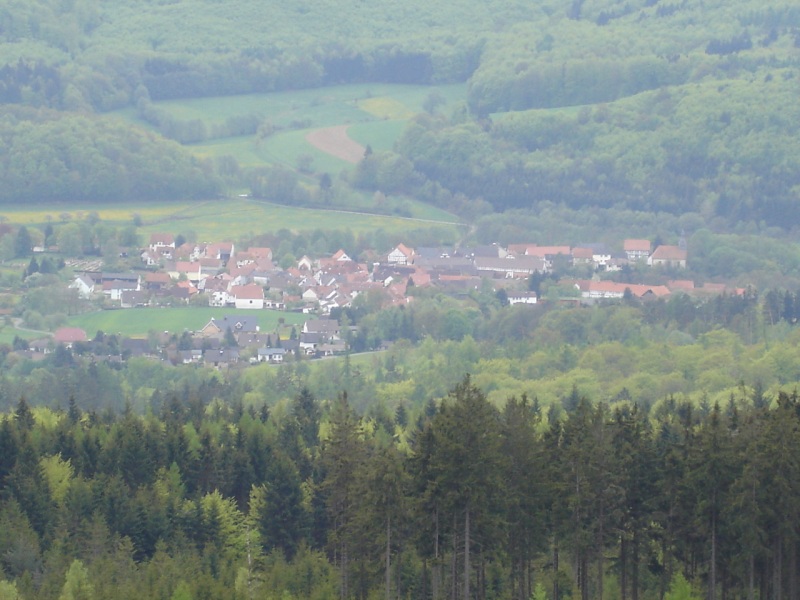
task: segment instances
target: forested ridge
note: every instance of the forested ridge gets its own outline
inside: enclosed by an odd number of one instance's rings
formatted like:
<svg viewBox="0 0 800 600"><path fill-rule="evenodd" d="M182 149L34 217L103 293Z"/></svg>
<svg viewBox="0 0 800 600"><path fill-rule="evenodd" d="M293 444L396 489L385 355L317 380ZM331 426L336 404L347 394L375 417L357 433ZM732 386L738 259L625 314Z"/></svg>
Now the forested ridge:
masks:
<svg viewBox="0 0 800 600"><path fill-rule="evenodd" d="M390 175L382 179L355 176L354 185L386 193L410 194L470 216L486 210L534 209L551 202L578 210L587 206L676 214L690 212L728 227L744 222L789 228L797 226L796 95L800 15L792 4L765 6L748 2L612 2L608 0L529 3L514 2L411 4L332 2L285 5L241 0L223 5L209 0L158 2L39 1L17 2L0 12L0 102L56 109L69 121L76 113L100 113L135 105L140 117L168 136L185 143L270 130L270 115L241 115L216 129L197 119L174 118L158 106L162 100L320 88L341 84L386 82L428 85L466 81L465 103L419 117L395 150L400 154L372 158ZM208 176L175 184L157 171L150 177L163 193L122 187L119 200L216 194L220 189L251 185L247 173L239 173L232 156L203 166ZM64 150L42 160L41 178L52 193L32 194L26 187L9 186L8 197L75 200L75 187L62 186L59 172ZM18 152L5 141L1 157ZM86 199L98 199L90 185L82 193ZM291 193L281 201L298 202Z"/></svg>
<svg viewBox="0 0 800 600"><path fill-rule="evenodd" d="M208 402L207 387L168 397L148 415L84 412L72 401L66 410L31 409L23 398L0 424L0 546L4 597L41 598L394 598L696 598L794 597L797 592L797 516L800 401L794 393L771 399L757 389L711 406L673 400L646 415L634 400L613 407L573 394L561 409L542 410L535 397L509 398L498 411L467 376L439 403L429 402L414 421L401 409L388 420L358 417L343 394L321 401L303 389L280 415L264 407Z"/></svg>
<svg viewBox="0 0 800 600"><path fill-rule="evenodd" d="M0 177L4 182L0 195L0 202L42 202L70 199L112 203L134 198L160 199L205 197L218 188L218 182L210 171L211 167L187 154L179 145L147 131L131 128L116 120L105 117L81 114L66 115L45 109L10 107L0 121L0 142L3 146L4 160L0 160Z"/></svg>
<svg viewBox="0 0 800 600"><path fill-rule="evenodd" d="M243 192L272 202L334 205L354 193L383 204L387 195L425 200L462 216L479 242L573 244L641 237L661 243L688 240L688 270L628 268L603 277L655 285L676 277L742 288L719 296L573 306L580 267L563 267L563 281L537 274L527 284L545 303L507 307L508 296L489 282L456 298L410 285L405 305L383 309L380 294L366 294L337 314L351 330L346 356L324 361L294 360L227 372L171 365L126 355L119 335L97 332L91 343L57 348L37 362L23 358L23 338L0 351L0 598L397 599L797 599L800 474L800 293L800 255L789 237L799 224L798 97L800 9L787 2L766 6L750 0L592 0L404 2L205 0L8 0L0 9L0 203L64 202L63 225L4 235L7 255L27 257L34 240L57 242L66 255L100 251L115 265L122 246L137 245L134 225L118 233L93 217L68 223L70 202L205 199ZM312 158L243 169L233 154L205 155L190 144L240 137L257 148L282 128L305 130L312 121L254 112L198 118L169 101L319 89L307 104L323 103L328 86L382 83L424 86L428 97L393 149L366 150L363 161L341 174L315 172ZM68 298L45 285L55 266L27 268L15 314L29 326L65 323ZM286 232L268 243L288 262L317 248L323 233ZM387 236L378 230L373 235L331 234L329 251L374 252ZM341 118L387 119L359 112L358 101L393 104L362 87ZM444 101L435 85L462 83L463 102Z"/></svg>

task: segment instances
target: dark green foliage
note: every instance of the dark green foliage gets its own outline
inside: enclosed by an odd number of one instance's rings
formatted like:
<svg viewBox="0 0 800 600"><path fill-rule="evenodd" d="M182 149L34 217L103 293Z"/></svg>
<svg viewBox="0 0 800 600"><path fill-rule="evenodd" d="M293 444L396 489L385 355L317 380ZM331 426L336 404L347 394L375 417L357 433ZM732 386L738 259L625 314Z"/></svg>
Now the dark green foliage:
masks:
<svg viewBox="0 0 800 600"><path fill-rule="evenodd" d="M178 146L142 130L132 128L110 119L16 108L0 120L0 148L4 157L0 162L0 175L5 183L0 192L0 202L39 202L77 200L117 202L125 200L195 198L213 195L218 189L216 181L207 168ZM18 256L29 255L32 243L26 229L22 227L17 235L15 249Z"/></svg>
<svg viewBox="0 0 800 600"><path fill-rule="evenodd" d="M21 226L18 230L14 242L15 257L24 257L30 255L33 243L30 234L25 226ZM38 271L38 264L36 270L29 270L30 272L25 271L27 275ZM32 264L35 263L35 259L32 259Z"/></svg>
<svg viewBox="0 0 800 600"><path fill-rule="evenodd" d="M268 552L276 549L282 551L287 560L293 559L302 541L306 538L308 530L308 516L303 505L303 493L301 487L301 480L297 470L285 454L279 453L273 458L264 486L262 504L257 519L264 549Z"/></svg>
<svg viewBox="0 0 800 600"><path fill-rule="evenodd" d="M682 576L710 596L723 588L732 596L789 597L798 584L795 545L800 514L800 401L795 394L780 393L771 408L745 390L724 407L701 401L700 408L668 398L649 416L632 401L593 404L579 394L569 413L552 407L546 424L541 424L538 401L510 398L498 412L469 378L465 377L441 403L424 413L407 454L382 434L376 422L356 416L343 395L324 411L307 390L296 396L283 433L233 404L219 404L198 416L199 435L193 429L191 412L175 399L167 402L161 421L151 416L80 413L74 401L64 414L45 411L35 420L25 400L0 425L0 564L4 578L36 598L55 599L67 585L90 583L98 598L177 597L190 591L194 597L227 598L247 588L253 596L279 590L321 600L338 595L349 598L383 595L407 597L494 597L527 600L539 589L552 590L554 597L609 598L608 583L629 599L656 597L669 591ZM296 456L270 446L291 436L312 470L306 482L300 477ZM297 423L319 420L327 424L319 447L314 426L305 437ZM308 547L326 544L328 557Z"/></svg>

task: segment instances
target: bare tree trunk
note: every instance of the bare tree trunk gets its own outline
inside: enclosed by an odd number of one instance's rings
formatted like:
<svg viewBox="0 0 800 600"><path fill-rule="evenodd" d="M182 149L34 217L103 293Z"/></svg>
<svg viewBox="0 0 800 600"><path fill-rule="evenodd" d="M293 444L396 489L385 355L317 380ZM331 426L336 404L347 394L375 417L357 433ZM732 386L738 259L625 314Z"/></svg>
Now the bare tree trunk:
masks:
<svg viewBox="0 0 800 600"><path fill-rule="evenodd" d="M793 539L790 543L790 557L789 580L789 596L790 600L798 600L798 593L797 570L798 566L797 555L797 544Z"/></svg>
<svg viewBox="0 0 800 600"><path fill-rule="evenodd" d="M426 600L427 597L427 588L428 572L427 559L423 559L422 585L422 592L421 597ZM435 596L433 596L434 600L435 600Z"/></svg>
<svg viewBox="0 0 800 600"><path fill-rule="evenodd" d="M774 583L773 596L775 600L783 600L782 587L782 581L783 577L782 572L782 541L780 537L778 537L775 542L776 547L774 563Z"/></svg>
<svg viewBox="0 0 800 600"><path fill-rule="evenodd" d="M442 566L440 558L439 547L439 513L437 508L435 515L434 552L434 561L432 567L432 596L433 600L439 600L441 591L441 583L443 576Z"/></svg>
<svg viewBox="0 0 800 600"><path fill-rule="evenodd" d="M341 546L341 592L343 600L349 596L348 581L348 568L347 551L346 544L343 542Z"/></svg>
<svg viewBox="0 0 800 600"><path fill-rule="evenodd" d="M470 600L470 514L469 505L465 510L464 539L464 600Z"/></svg>
<svg viewBox="0 0 800 600"><path fill-rule="evenodd" d="M597 596L598 600L603 600L604 584L603 580L604 572L604 553L603 549L604 527L604 506L601 501L600 512L600 521L597 546L598 557L597 562Z"/></svg>
<svg viewBox="0 0 800 600"><path fill-rule="evenodd" d="M634 530L632 544L632 555L631 559L632 565L631 579L632 591L631 596L632 600L639 600L639 533L638 529L634 526Z"/></svg>
<svg viewBox="0 0 800 600"><path fill-rule="evenodd" d="M391 517L387 517L386 541L385 574L385 596L386 600L391 600Z"/></svg>
<svg viewBox="0 0 800 600"><path fill-rule="evenodd" d="M558 543L554 541L553 554L553 569L554 573L553 582L553 599L558 600L560 595L559 584L559 579L558 575L559 569L559 554Z"/></svg>
<svg viewBox="0 0 800 600"><path fill-rule="evenodd" d="M755 600L755 591L754 587L755 583L755 574L754 555L751 553L749 557L749 579L748 600Z"/></svg>
<svg viewBox="0 0 800 600"><path fill-rule="evenodd" d="M453 516L453 545L451 567L451 596L452 600L456 600L457 598L457 545L457 519L455 513Z"/></svg>
<svg viewBox="0 0 800 600"><path fill-rule="evenodd" d="M627 590L628 586L627 575L627 543L623 532L621 537L620 546L620 576L621 600L627 600Z"/></svg>
<svg viewBox="0 0 800 600"><path fill-rule="evenodd" d="M588 556L588 550L584 550L581 555L580 564L580 576L581 594L582 600L589 600L589 571L588 567L589 563Z"/></svg>
<svg viewBox="0 0 800 600"><path fill-rule="evenodd" d="M716 552L717 548L716 531L716 514L712 509L711 526L711 559L710 572L709 595L710 600L716 600L717 596L716 591L717 576L716 571Z"/></svg>

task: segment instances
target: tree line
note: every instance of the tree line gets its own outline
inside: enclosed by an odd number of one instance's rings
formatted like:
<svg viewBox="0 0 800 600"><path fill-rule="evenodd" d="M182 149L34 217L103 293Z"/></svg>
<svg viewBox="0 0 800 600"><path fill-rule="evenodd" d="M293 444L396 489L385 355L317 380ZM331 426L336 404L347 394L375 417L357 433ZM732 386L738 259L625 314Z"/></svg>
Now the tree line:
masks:
<svg viewBox="0 0 800 600"><path fill-rule="evenodd" d="M413 177L405 178L410 186L420 187L415 179L422 177L454 194L486 200L494 210L529 209L553 203L577 210L587 207L678 214L695 212L710 220L717 218L727 228L743 221L787 228L796 224L794 206L800 169L793 159L783 158L779 168L772 158L778 147L780 156L796 156L794 126L784 119L796 111L791 90L796 72L789 68L748 70L738 65L720 86L717 80L666 87L612 103L588 105L576 110L533 110L503 113L485 119L456 114L449 119L424 114L413 120L395 150L409 161Z"/></svg>
<svg viewBox="0 0 800 600"><path fill-rule="evenodd" d="M194 198L214 196L220 190L220 182L214 173L213 166L196 158L177 144L139 128L134 128L112 119L9 106L0 120L0 177L4 182L0 194L0 202L45 202L79 200L92 200L115 203L132 200Z"/></svg>
<svg viewBox="0 0 800 600"><path fill-rule="evenodd" d="M498 409L467 376L439 402L429 401L415 419L403 409L382 420L358 416L343 393L323 403L303 389L281 415L257 405L168 397L148 415L84 412L73 400L65 411L31 409L23 397L0 424L0 563L4 589L21 598L61 598L76 585L90 598L366 598L373 597L494 599L565 598L794 598L798 583L797 528L800 437L800 401L796 393L770 398L760 389L734 397L724 406L669 400L648 415L633 401L614 406L591 402L574 388L561 409L542 410L535 397L508 398Z"/></svg>

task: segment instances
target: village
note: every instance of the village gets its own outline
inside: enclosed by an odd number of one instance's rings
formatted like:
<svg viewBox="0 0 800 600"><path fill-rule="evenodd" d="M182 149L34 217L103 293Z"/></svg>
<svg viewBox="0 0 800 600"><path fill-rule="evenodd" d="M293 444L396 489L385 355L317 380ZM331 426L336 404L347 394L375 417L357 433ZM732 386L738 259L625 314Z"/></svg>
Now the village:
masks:
<svg viewBox="0 0 800 600"><path fill-rule="evenodd" d="M147 247L140 250L141 268L124 272L82 271L68 286L83 300L110 309L145 310L149 307L185 305L231 308L231 314L210 321L196 331L153 332L149 339L113 340L120 357L148 356L180 364L195 364L220 368L261 363L279 364L290 358L320 358L348 352L347 340L354 328L340 323L337 317L361 295L370 293L380 299L381 306L404 305L414 302L415 292L426 288L461 297L489 283L493 291L501 291L506 304L538 304L540 299L530 282L534 274L545 277L559 270L586 273L587 278L560 277L558 289L569 292L559 301L580 304L622 299L628 295L638 299L663 298L677 292L692 294L740 294L744 291L711 282L697 287L691 280L674 277L687 267L686 244L653 246L648 239L623 239L621 251L612 251L603 244L544 246L531 243L509 244L506 248L496 244L461 248L396 246L389 252L369 262L354 260L343 249L328 257L303 257L285 270L274 263L272 249L258 246L240 250L231 242L177 244L171 233L152 234ZM107 342L77 328L62 327L50 337L30 341L25 351L31 358L54 351L57 346L85 351ZM279 331L261 332L257 318L244 312L267 309L308 314L303 326L282 337ZM656 285L614 281L599 275L634 270L657 270L664 282Z"/></svg>

